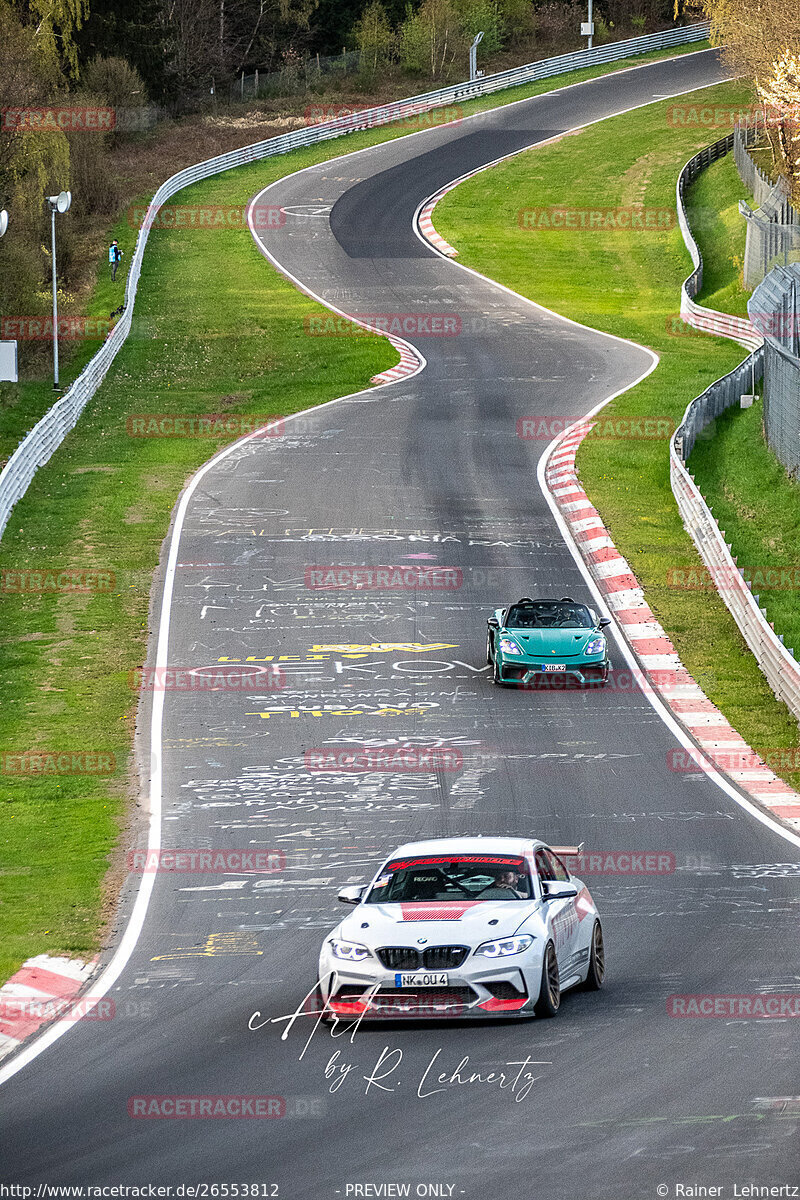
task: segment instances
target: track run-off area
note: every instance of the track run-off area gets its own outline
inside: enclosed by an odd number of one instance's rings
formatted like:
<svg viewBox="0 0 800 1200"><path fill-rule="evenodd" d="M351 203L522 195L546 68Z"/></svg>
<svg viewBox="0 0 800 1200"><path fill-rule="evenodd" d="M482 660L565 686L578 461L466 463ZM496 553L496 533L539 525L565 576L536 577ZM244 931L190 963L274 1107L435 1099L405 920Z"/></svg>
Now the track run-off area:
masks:
<svg viewBox="0 0 800 1200"><path fill-rule="evenodd" d="M486 617L501 603L538 594L597 601L538 481L547 443L517 437L519 418L575 419L657 368L650 351L560 318L440 257L415 232L415 215L424 200L470 170L594 121L724 80L715 52L704 51L599 78L337 158L274 182L253 200L284 210L285 224L256 234L256 247L283 273L344 318L399 314L458 322L453 336L406 337L421 353L423 370L287 419L281 436L245 438L207 463L181 494L157 581L150 666L238 670L240 689L156 691L140 715L140 756L149 790L151 846L270 853L279 871L133 874L123 894L124 933L95 984L114 1004L114 1016L55 1029L0 1071L4 1175L18 1183L265 1185L257 1194L294 1198L405 1194L480 1198L497 1191L530 1200L628 1200L675 1193L675 1183L787 1185L797 1175L797 1077L792 1020L678 1019L667 1010L669 996L795 993L796 835L762 822L708 776L669 770L680 734L654 698L637 689L519 691L494 688L485 665ZM380 858L404 841L457 834L510 834L615 853L660 855L669 871L585 878L603 916L609 973L601 993L569 992L554 1020L375 1024L329 1030L296 1013L314 984L320 940L342 915L335 891L370 877ZM355 750L390 745L448 749L459 770L369 773L315 771L312 750ZM137 1103L144 1097L269 1097L265 1119L158 1119ZM320 588L325 570L387 566L437 568L459 587ZM630 666L619 643L611 663L621 678Z"/></svg>

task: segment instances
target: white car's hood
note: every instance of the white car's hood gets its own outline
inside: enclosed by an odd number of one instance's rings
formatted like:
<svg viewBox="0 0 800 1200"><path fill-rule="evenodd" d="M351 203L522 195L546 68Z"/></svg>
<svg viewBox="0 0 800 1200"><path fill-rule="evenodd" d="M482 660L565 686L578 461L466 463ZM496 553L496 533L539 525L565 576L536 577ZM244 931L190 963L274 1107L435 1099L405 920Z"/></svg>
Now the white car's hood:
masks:
<svg viewBox="0 0 800 1200"><path fill-rule="evenodd" d="M342 939L375 948L386 946L419 946L422 938L427 946L464 944L474 947L484 941L509 936L517 931L523 922L534 913L539 905L539 901L469 901L399 903L361 905L343 920L334 934Z"/></svg>

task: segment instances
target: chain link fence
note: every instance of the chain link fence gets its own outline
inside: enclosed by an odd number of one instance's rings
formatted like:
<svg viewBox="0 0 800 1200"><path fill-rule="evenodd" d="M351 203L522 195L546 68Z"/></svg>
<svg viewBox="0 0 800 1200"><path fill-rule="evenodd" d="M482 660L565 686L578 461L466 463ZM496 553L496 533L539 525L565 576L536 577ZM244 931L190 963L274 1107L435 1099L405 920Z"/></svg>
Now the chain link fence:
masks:
<svg viewBox="0 0 800 1200"><path fill-rule="evenodd" d="M758 207L754 210L744 201L739 201L739 209L747 223L745 256L743 274L746 288L754 288L763 280L773 265L781 261L785 265L800 258L800 216L790 203L790 188L784 177L773 183L757 164L747 149L759 139L757 118L752 124L737 125L733 135L734 156L741 180L752 194Z"/></svg>
<svg viewBox="0 0 800 1200"><path fill-rule="evenodd" d="M800 263L775 267L754 292L747 306L753 325L759 329L765 340L764 361L764 398L763 421L767 443L788 472L796 478L800 477L800 331L798 327L798 295L800 291Z"/></svg>

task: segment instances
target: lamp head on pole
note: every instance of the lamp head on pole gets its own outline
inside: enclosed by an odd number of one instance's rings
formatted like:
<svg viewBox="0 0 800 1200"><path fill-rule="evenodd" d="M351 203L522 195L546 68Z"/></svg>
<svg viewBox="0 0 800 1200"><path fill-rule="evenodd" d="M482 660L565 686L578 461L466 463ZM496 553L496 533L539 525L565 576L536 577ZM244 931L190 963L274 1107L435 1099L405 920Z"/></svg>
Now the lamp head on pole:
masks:
<svg viewBox="0 0 800 1200"><path fill-rule="evenodd" d="M52 211L57 212L62 214L67 212L71 205L71 191L62 191L56 196L52 196L48 197L48 202Z"/></svg>

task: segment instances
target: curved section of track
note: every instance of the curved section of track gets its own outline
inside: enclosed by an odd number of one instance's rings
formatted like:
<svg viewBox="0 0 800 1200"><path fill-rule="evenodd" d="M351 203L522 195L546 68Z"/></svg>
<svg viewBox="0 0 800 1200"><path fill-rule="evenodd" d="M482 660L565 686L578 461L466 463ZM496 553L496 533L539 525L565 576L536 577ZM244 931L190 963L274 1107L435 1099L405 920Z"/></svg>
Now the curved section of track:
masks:
<svg viewBox="0 0 800 1200"><path fill-rule="evenodd" d="M282 439L249 439L216 458L187 497L179 543L175 541L169 663L186 666L241 664L242 691L167 693L164 705L164 845L283 851L287 865L278 874L156 875L145 927L113 989L115 1019L81 1023L2 1087L5 1174L17 1182L275 1182L279 1198L405 1194L351 1189L392 1184L472 1200L494 1191L559 1200L651 1197L662 1183L791 1183L797 1166L796 1124L776 1098L797 1094L791 1022L671 1020L665 1004L672 993L757 993L794 991L796 970L785 954L796 930L793 847L750 817L707 778L668 770L674 739L646 697L626 690L520 693L493 688L484 666L485 617L499 599L541 591L587 598L587 586L535 481L540 445L516 437L518 417L573 417L627 386L653 365L648 352L557 318L439 258L415 237L412 218L422 199L475 166L592 120L720 80L710 52L638 68L338 159L290 176L266 190L288 213L284 228L266 236L261 249L307 289L352 316L406 315L402 336L423 349L428 367L413 378L347 398L290 421ZM587 878L605 918L610 976L602 994L568 994L557 1020L523 1024L385 1025L334 1039L325 1030L261 1022L295 1011L313 980L319 939L336 918L336 887L363 878L384 851L413 837L481 833L535 834L600 850L662 853L675 865L667 875ZM306 751L393 743L446 746L464 755L458 773L360 775L310 772ZM164 1120L136 1117L137 1096L282 1096L280 1120ZM327 591L315 567L437 566L459 588ZM286 673L286 688L274 692L262 683L277 662ZM517 1082L502 1089L485 1077L498 1070Z"/></svg>

